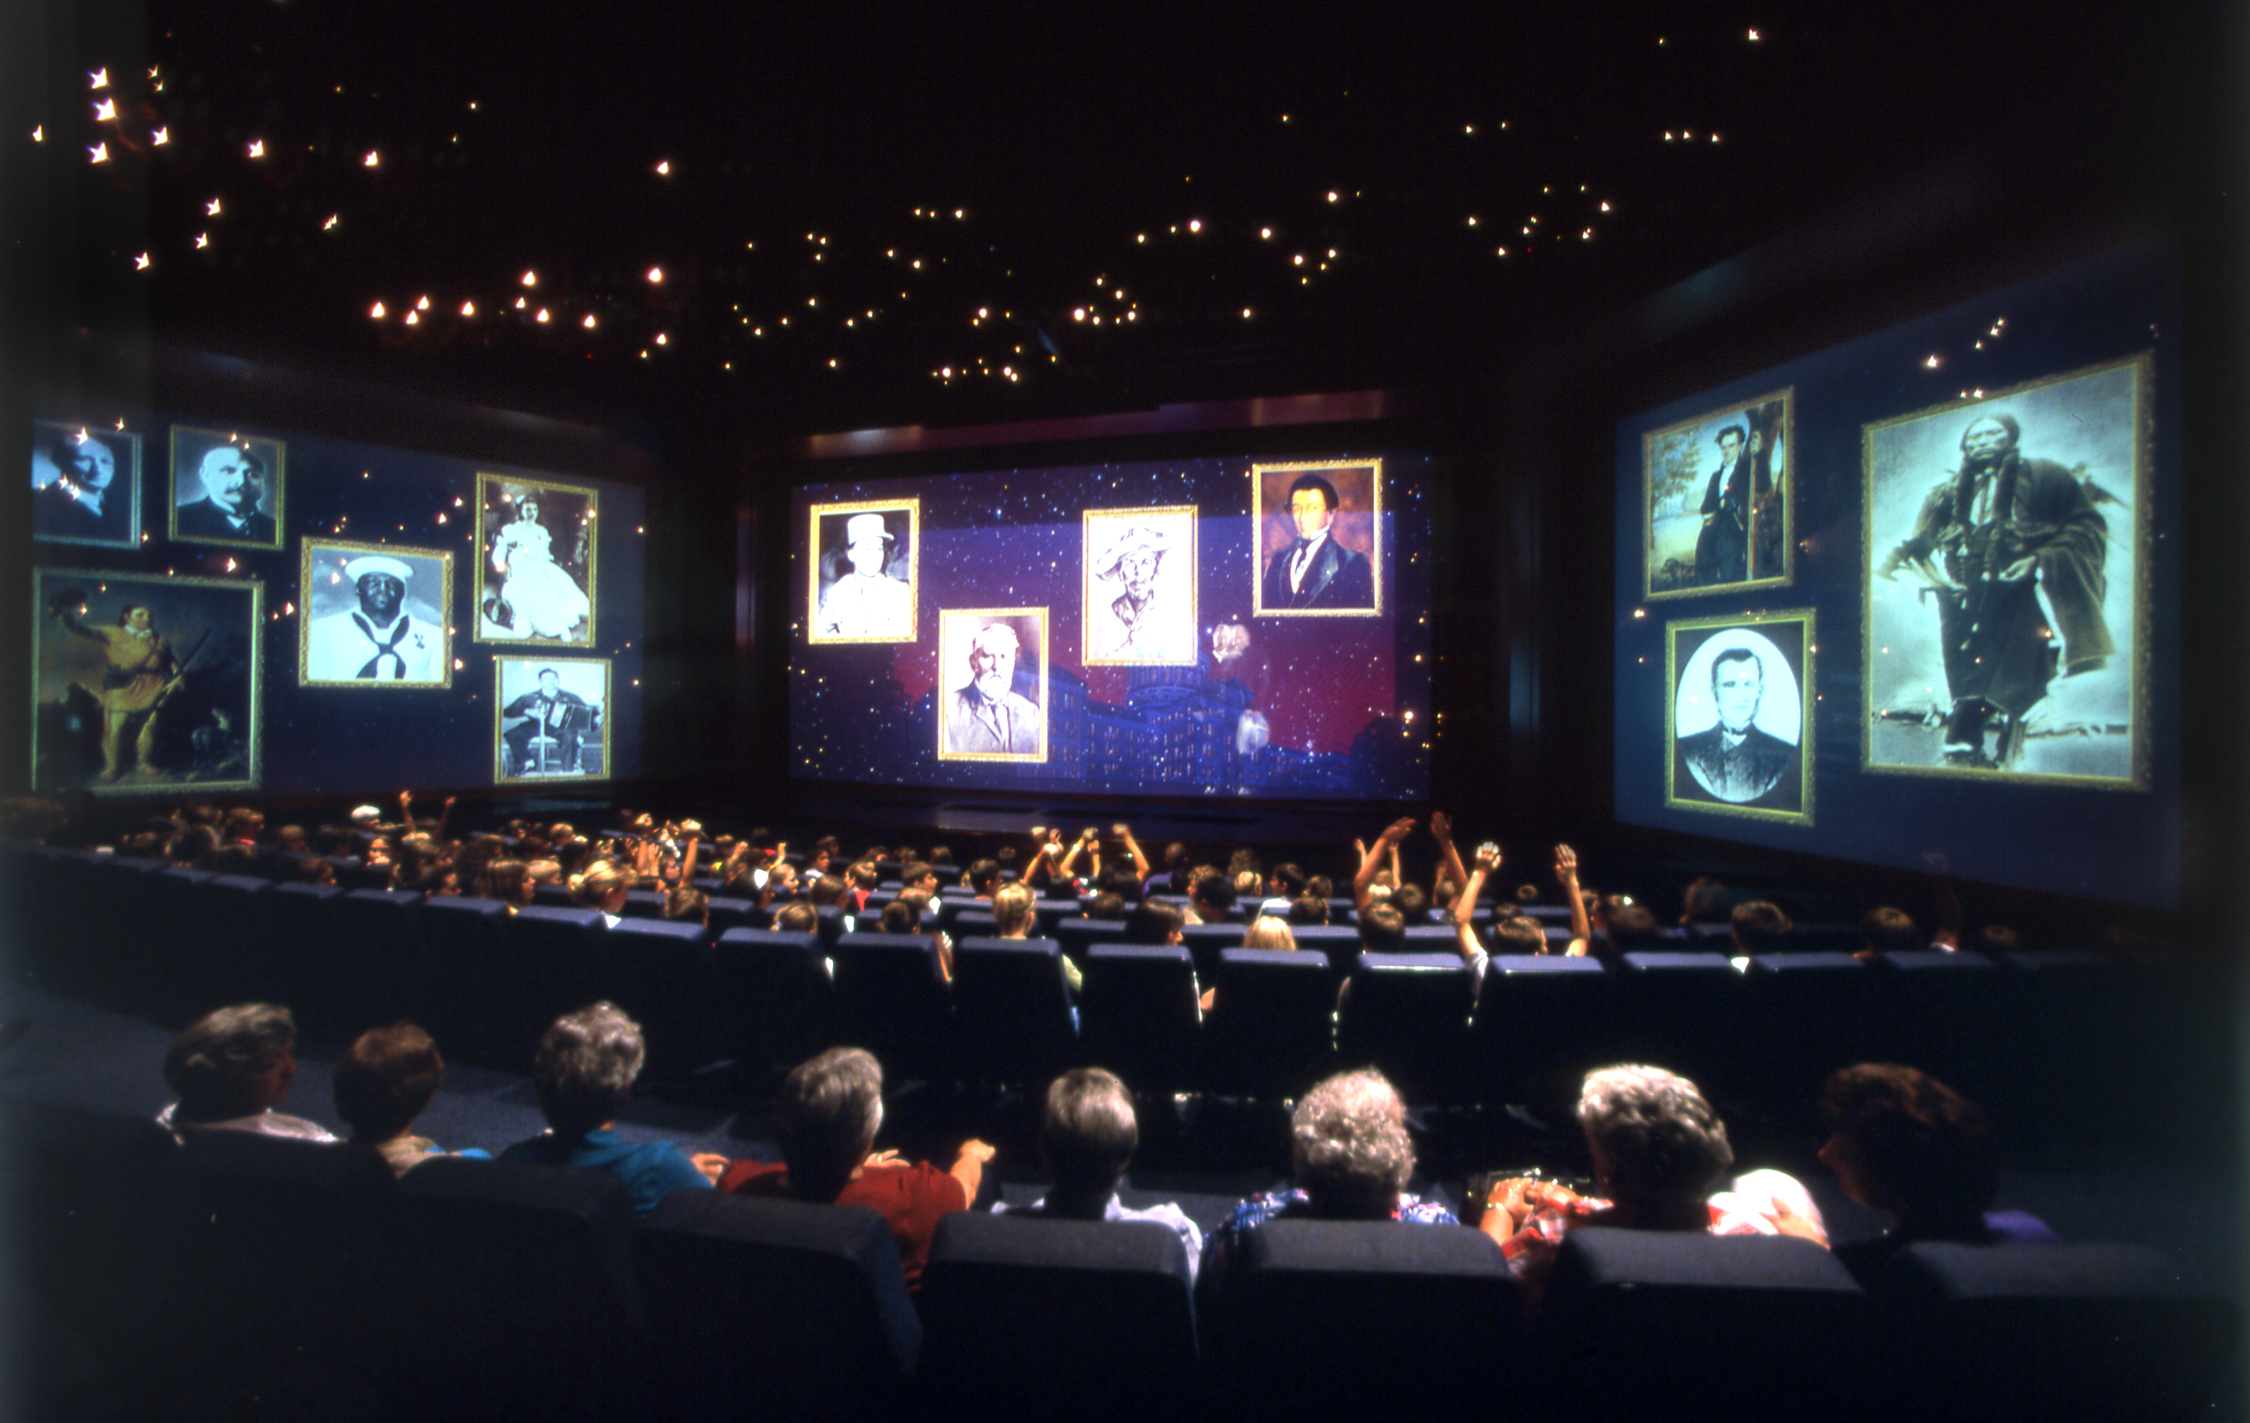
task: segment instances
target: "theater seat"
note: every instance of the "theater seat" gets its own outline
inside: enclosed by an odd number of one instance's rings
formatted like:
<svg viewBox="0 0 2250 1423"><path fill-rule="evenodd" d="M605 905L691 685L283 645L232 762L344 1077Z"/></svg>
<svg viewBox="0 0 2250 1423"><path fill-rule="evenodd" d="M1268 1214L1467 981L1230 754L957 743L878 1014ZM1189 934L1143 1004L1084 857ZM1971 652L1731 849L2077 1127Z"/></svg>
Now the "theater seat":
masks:
<svg viewBox="0 0 2250 1423"><path fill-rule="evenodd" d="M1058 944L1045 939L962 938L955 947L952 988L960 1053L956 1063L970 1081L1005 1087L1039 1089L1078 1058L1078 1036Z"/></svg>
<svg viewBox="0 0 2250 1423"><path fill-rule="evenodd" d="M1375 1066L1387 1075L1405 1100L1418 1104L1461 1101L1467 1093L1459 1071L1477 986L1470 970L1456 952L1362 955L1338 1014L1337 1038L1340 1066Z"/></svg>
<svg viewBox="0 0 2250 1423"><path fill-rule="evenodd" d="M1891 1331L1891 1360L1899 1372L1899 1415L1934 1420L2147 1420L2151 1423L2210 1416L2219 1377L2238 1338L2237 1308L2227 1300L2188 1288L2176 1264L2158 1251L2121 1244L1964 1245L1925 1242L1903 1248L1888 1262L1871 1287Z"/></svg>
<svg viewBox="0 0 2250 1423"><path fill-rule="evenodd" d="M634 1233L633 1247L668 1418L751 1416L788 1420L840 1420L898 1416L921 1349L922 1326L904 1285L895 1241L883 1216L869 1208L753 1198L693 1190L673 1193Z"/></svg>
<svg viewBox="0 0 2250 1423"><path fill-rule="evenodd" d="M1218 1416L1305 1419L1485 1420L1512 1416L1511 1400L1523 1389L1522 1308L1517 1287L1496 1244L1479 1230L1389 1222L1272 1220L1248 1235L1242 1255L1224 1279L1205 1279L1199 1297L1216 1317L1202 1322L1217 1355Z"/></svg>
<svg viewBox="0 0 2250 1423"><path fill-rule="evenodd" d="M1170 1227L1155 1222L1090 1222L959 1211L940 1220L923 1278L922 1303L928 1327L923 1374L923 1402L935 1415L1014 1423L1060 1417L1106 1423L1170 1418L1190 1402L1198 1358L1188 1261L1183 1241Z"/></svg>
<svg viewBox="0 0 2250 1423"><path fill-rule="evenodd" d="M640 1328L641 1310L631 1262L632 1212L623 1183L607 1172L441 1157L419 1165L398 1182L380 1222L381 1266L352 1285L366 1293L368 1311L357 1335L385 1365L407 1412L436 1403L439 1412L458 1417L625 1417L633 1374L628 1351Z"/></svg>
<svg viewBox="0 0 2250 1423"><path fill-rule="evenodd" d="M1320 1079L1332 1062L1336 986L1324 955L1303 951L1229 949L1222 952L1216 973L1214 1007L1203 1024L1200 1081L1206 1090L1225 1095L1273 1099L1298 1097Z"/></svg>
<svg viewBox="0 0 2250 1423"><path fill-rule="evenodd" d="M1197 979L1188 950L1177 945L1095 944L1080 961L1084 977L1081 998L1082 1043L1086 1060L1116 1071L1136 1092L1168 1095L1188 1089L1194 1079L1199 1026Z"/></svg>
<svg viewBox="0 0 2250 1423"><path fill-rule="evenodd" d="M1613 977L1596 958L1541 955L1499 955L1490 959L1470 1030L1466 1075L1474 1091L1486 1105L1529 1104L1566 1120L1575 1103L1585 1071L1614 1060Z"/></svg>
<svg viewBox="0 0 2250 1423"><path fill-rule="evenodd" d="M832 948L839 1027L846 1040L874 1052L890 1078L931 1080L950 1071L952 1062L952 1003L932 941L924 935L846 934Z"/></svg>
<svg viewBox="0 0 2250 1423"><path fill-rule="evenodd" d="M835 1041L835 1003L833 989L817 934L736 928L724 931L714 949L713 965L720 1009L734 1061L756 1074L792 1067Z"/></svg>
<svg viewBox="0 0 2250 1423"><path fill-rule="evenodd" d="M1648 1418L1799 1420L1808 1423L1873 1416L1867 1407L1874 1324L1872 1305L1842 1265L1817 1243L1778 1236L1720 1237L1704 1233L1580 1227L1566 1237L1550 1273L1534 1347L1547 1383L1552 1416L1617 1423Z"/></svg>

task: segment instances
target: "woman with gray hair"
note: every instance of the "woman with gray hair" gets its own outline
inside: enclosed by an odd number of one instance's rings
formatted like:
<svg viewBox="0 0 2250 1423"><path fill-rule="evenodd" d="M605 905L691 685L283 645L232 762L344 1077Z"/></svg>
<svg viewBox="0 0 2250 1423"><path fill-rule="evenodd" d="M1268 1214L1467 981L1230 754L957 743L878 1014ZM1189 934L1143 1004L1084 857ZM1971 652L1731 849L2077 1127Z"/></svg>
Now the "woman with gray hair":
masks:
<svg viewBox="0 0 2250 1423"><path fill-rule="evenodd" d="M636 1213L645 1218L670 1193L679 1188L708 1189L729 1163L717 1154L683 1155L671 1141L628 1142L615 1133L615 1122L645 1061L645 1044L639 1025L613 1004L599 1001L557 1019L544 1034L535 1059L534 1084L550 1130L502 1151L501 1161L605 1170L623 1180Z"/></svg>
<svg viewBox="0 0 2250 1423"><path fill-rule="evenodd" d="M189 1025L171 1044L164 1061L164 1079L180 1099L157 1116L158 1123L178 1135L186 1127L233 1129L321 1142L333 1142L338 1138L314 1122L272 1110L287 1096L297 1073L294 1021L288 1009L278 1004L253 1003L220 1008Z"/></svg>
<svg viewBox="0 0 2250 1423"><path fill-rule="evenodd" d="M1392 1085L1378 1071L1363 1069L1327 1078L1298 1102L1292 1118L1292 1171L1294 1186L1245 1198L1206 1240L1202 1278L1219 1281L1252 1232L1274 1218L1386 1220L1425 1225L1457 1225L1456 1216L1439 1204L1422 1202L1405 1191L1416 1162L1405 1125L1403 1104Z"/></svg>

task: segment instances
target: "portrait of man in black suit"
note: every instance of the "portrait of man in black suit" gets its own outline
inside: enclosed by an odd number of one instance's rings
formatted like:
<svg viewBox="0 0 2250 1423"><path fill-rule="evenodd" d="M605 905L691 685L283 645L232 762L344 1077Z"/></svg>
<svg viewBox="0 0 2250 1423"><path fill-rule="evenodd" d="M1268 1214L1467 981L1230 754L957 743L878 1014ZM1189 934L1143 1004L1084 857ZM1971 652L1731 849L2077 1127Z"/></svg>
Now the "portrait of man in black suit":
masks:
<svg viewBox="0 0 2250 1423"><path fill-rule="evenodd" d="M1676 656L1695 635L1674 625L1675 658L1680 670L1674 686L1674 746L1669 799L1676 804L1772 812L1796 818L1806 813L1805 750L1809 729L1799 690L1805 683L1798 665L1810 643L1804 623L1793 619L1768 627L1702 624L1684 659ZM1785 653L1780 643L1790 643L1798 655Z"/></svg>
<svg viewBox="0 0 2250 1423"><path fill-rule="evenodd" d="M33 537L46 541L98 544L126 548L139 546L139 436L38 421L32 467Z"/></svg>
<svg viewBox="0 0 2250 1423"><path fill-rule="evenodd" d="M175 429L173 451L173 503L170 536L177 540L227 543L269 548L281 546L276 514L281 503L280 443Z"/></svg>
<svg viewBox="0 0 2250 1423"><path fill-rule="evenodd" d="M1306 468L1287 484L1285 506L1276 512L1286 515L1293 538L1276 539L1270 516L1264 542L1267 557L1260 575L1257 613L1372 614L1379 608L1375 560L1348 540L1338 521L1343 501L1333 475L1363 477L1368 494L1363 535L1371 547L1379 524L1373 504L1379 488L1379 469L1363 464L1354 466ZM1260 475L1287 471L1259 470Z"/></svg>

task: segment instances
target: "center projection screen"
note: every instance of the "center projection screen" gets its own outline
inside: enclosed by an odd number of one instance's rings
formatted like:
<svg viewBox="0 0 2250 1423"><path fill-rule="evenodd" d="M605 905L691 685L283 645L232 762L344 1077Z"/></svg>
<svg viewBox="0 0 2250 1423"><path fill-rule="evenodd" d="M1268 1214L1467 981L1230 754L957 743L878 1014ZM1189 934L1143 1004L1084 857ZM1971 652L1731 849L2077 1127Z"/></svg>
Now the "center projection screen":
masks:
<svg viewBox="0 0 2250 1423"><path fill-rule="evenodd" d="M793 776L808 780L990 790L1291 799L1415 800L1428 794L1430 540L1428 455L1422 451L1338 452L1314 456L1201 458L984 471L799 487L793 500L790 691Z"/></svg>

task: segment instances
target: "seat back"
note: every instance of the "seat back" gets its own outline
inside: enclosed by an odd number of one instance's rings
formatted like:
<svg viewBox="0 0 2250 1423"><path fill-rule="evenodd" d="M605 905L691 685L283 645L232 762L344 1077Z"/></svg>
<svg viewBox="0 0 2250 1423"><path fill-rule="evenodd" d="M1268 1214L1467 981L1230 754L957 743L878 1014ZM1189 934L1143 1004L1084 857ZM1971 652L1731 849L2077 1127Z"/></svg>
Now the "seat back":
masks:
<svg viewBox="0 0 2250 1423"><path fill-rule="evenodd" d="M641 1310L629 1253L633 1215L623 1182L607 1172L443 1157L420 1164L399 1181L381 1223L382 1266L369 1293L375 1307L365 1331L373 1356L410 1384L412 1398L442 1398L457 1416L515 1416L591 1416L623 1408L628 1371L622 1367L622 1350L640 1328Z"/></svg>
<svg viewBox="0 0 2250 1423"><path fill-rule="evenodd" d="M723 1022L718 1013L719 983L704 925L691 921L623 917L607 936L607 972L614 1000L642 1023L648 1043L649 1070L657 1081L679 1080L725 1054Z"/></svg>
<svg viewBox="0 0 2250 1423"><path fill-rule="evenodd" d="M952 1001L932 941L923 935L851 934L842 936L831 949L840 1030L848 1041L872 1050L889 1073L927 1078L950 1070Z"/></svg>
<svg viewBox="0 0 2250 1423"><path fill-rule="evenodd" d="M1480 1231L1390 1222L1275 1220L1249 1233L1241 1256L1211 1293L1217 1328L1205 1334L1216 1345L1223 1409L1264 1417L1486 1419L1502 1413L1500 1400L1521 1389L1522 1308L1517 1287L1495 1243Z"/></svg>
<svg viewBox="0 0 2250 1423"><path fill-rule="evenodd" d="M2014 1048L2011 1039L1995 1036L2005 986L1996 964L1984 955L1967 951L1922 950L1885 952L1876 955L1876 1015L1869 1050L1881 1060L1913 1064L1985 1106L2003 1120L2008 1120L2000 1063Z"/></svg>
<svg viewBox="0 0 2250 1423"><path fill-rule="evenodd" d="M791 1067L835 1042L835 996L817 933L735 928L723 933L714 949L713 964L720 1008L735 1061L756 1073Z"/></svg>
<svg viewBox="0 0 2250 1423"><path fill-rule="evenodd" d="M754 1410L761 1418L845 1420L882 1416L900 1410L920 1352L923 1328L905 1288L889 1224L871 1208L736 1196L721 1192L678 1191L662 1203L633 1235L634 1254L660 1373L668 1382L672 1417Z"/></svg>
<svg viewBox="0 0 2250 1423"><path fill-rule="evenodd" d="M923 1374L924 1396L937 1415L1026 1421L1067 1415L1116 1422L1169 1417L1189 1402L1198 1356L1185 1244L1170 1227L1154 1222L1093 1222L959 1211L940 1220L923 1278L922 1301L929 1329Z"/></svg>
<svg viewBox="0 0 2250 1423"><path fill-rule="evenodd" d="M1567 1112L1575 1105L1585 1071L1614 1060L1613 975L1595 958L1542 955L1503 955L1490 958L1472 1023L1465 1076L1473 1091L1486 1105L1529 1104Z"/></svg>
<svg viewBox="0 0 2250 1423"><path fill-rule="evenodd" d="M2207 1416L2239 1329L2233 1303L2183 1286L2178 1265L2154 1249L2116 1244L1970 1245L1922 1242L1898 1250L1872 1283L1902 1373L1900 1405L1928 1419L2171 1420Z"/></svg>
<svg viewBox="0 0 2250 1423"><path fill-rule="evenodd" d="M1066 917L1057 923L1052 935L1060 945L1063 953L1083 968L1087 961L1087 955L1095 945L1124 943L1126 928L1123 920L1100 920L1088 918Z"/></svg>
<svg viewBox="0 0 2250 1423"><path fill-rule="evenodd" d="M1740 1053L1736 1038L1741 1001L1741 974L1723 953L1702 951L1676 952L1633 951L1623 954L1617 981L1618 1026L1623 1054L1628 1061L1661 1063L1713 1090L1735 1070Z"/></svg>
<svg viewBox="0 0 2250 1423"><path fill-rule="evenodd" d="M1339 1008L1337 1042L1341 1065L1379 1067L1408 1102L1458 1101L1465 1093L1459 1070L1478 984L1467 966L1457 953L1363 954Z"/></svg>
<svg viewBox="0 0 2250 1423"><path fill-rule="evenodd" d="M1720 1237L1702 1233L1579 1227L1565 1239L1548 1279L1536 1347L1556 1387L1554 1415L1607 1421L1669 1416L1815 1420L1864 1417L1874 1326L1871 1303L1832 1254L1812 1242L1779 1236Z"/></svg>
<svg viewBox="0 0 2250 1423"><path fill-rule="evenodd" d="M1186 925L1182 930L1182 942L1192 956L1198 978L1207 986L1216 982L1219 955L1227 949L1242 947L1247 926L1232 922Z"/></svg>
<svg viewBox="0 0 2250 1423"><path fill-rule="evenodd" d="M520 1072L529 1059L521 1042L504 1043L494 1028L508 1016L504 1004L523 988L509 962L504 938L509 906L499 900L476 897L439 897L426 901L422 910L429 971L417 999L416 1020L436 1037L448 1059L492 1064Z"/></svg>
<svg viewBox="0 0 2250 1423"><path fill-rule="evenodd" d="M1874 975L1867 965L1849 953L1812 951L1754 957L1741 983L1739 1026L1741 1044L1756 1044L1755 1052L1737 1053L1739 1085L1784 1118L1807 1127L1823 1081L1833 1071L1867 1059L1867 1032L1873 1009Z"/></svg>
<svg viewBox="0 0 2250 1423"><path fill-rule="evenodd" d="M1111 1068L1138 1091L1168 1095L1188 1089L1194 1079L1199 1027L1197 979L1189 952L1184 947L1098 943L1079 960L1084 975L1080 1002L1083 1052L1086 1060Z"/></svg>
<svg viewBox="0 0 2250 1423"><path fill-rule="evenodd" d="M1271 1098L1298 1097L1319 1079L1332 1061L1335 984L1324 955L1302 951L1230 949L1223 951L1216 971L1214 1008L1204 1024L1201 1078L1205 1089L1224 1094Z"/></svg>
<svg viewBox="0 0 2250 1423"><path fill-rule="evenodd" d="M1077 1058L1079 1040L1057 943L1043 939L962 938L955 947L952 988L962 1071L977 1081L1001 1086L1040 1088Z"/></svg>
<svg viewBox="0 0 2250 1423"><path fill-rule="evenodd" d="M600 910L537 904L520 909L506 921L505 934L511 955L527 973L525 1001L518 1012L542 1031L552 1019L597 997L606 971L606 922Z"/></svg>

